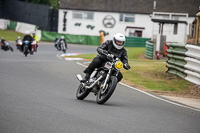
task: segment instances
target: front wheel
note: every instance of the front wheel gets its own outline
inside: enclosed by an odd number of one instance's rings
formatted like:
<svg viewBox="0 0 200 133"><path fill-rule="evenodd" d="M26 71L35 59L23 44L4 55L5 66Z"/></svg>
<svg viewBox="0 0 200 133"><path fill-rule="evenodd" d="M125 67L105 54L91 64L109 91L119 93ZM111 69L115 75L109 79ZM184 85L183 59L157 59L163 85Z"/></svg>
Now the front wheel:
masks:
<svg viewBox="0 0 200 133"><path fill-rule="evenodd" d="M63 49L63 53L66 53L66 49Z"/></svg>
<svg viewBox="0 0 200 133"><path fill-rule="evenodd" d="M77 99L82 100L87 97L90 92L90 89L86 89L82 83L81 83L78 88L78 89L76 93L76 97Z"/></svg>
<svg viewBox="0 0 200 133"><path fill-rule="evenodd" d="M99 104L103 104L110 98L114 91L117 85L117 77L113 76L111 78L106 85L104 89L102 88L99 90L96 98L96 102Z"/></svg>
<svg viewBox="0 0 200 133"><path fill-rule="evenodd" d="M12 47L10 45L9 48L12 52L14 51Z"/></svg>
<svg viewBox="0 0 200 133"><path fill-rule="evenodd" d="M24 54L26 58L28 54L28 47L24 46Z"/></svg>

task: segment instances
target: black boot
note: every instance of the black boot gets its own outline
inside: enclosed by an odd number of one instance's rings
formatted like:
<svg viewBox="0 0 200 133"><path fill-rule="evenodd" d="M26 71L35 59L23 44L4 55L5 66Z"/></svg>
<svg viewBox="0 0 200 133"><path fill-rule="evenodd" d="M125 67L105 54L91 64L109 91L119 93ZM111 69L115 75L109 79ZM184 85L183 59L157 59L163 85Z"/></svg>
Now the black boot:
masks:
<svg viewBox="0 0 200 133"><path fill-rule="evenodd" d="M90 74L86 73L85 77L81 80L81 82L85 82L90 78Z"/></svg>

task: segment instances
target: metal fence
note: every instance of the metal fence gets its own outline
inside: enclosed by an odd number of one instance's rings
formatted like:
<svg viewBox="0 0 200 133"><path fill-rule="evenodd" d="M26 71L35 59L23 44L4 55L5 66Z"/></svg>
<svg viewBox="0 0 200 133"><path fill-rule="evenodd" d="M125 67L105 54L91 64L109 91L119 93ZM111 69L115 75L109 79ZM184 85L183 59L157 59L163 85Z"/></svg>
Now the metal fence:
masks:
<svg viewBox="0 0 200 133"><path fill-rule="evenodd" d="M200 50L200 46L197 46L189 44L183 45L179 44L167 43L167 47L168 45L169 49L167 49L167 54L168 58L167 63L168 72L172 74L178 75L178 76L187 80L195 84L200 85L200 54L199 56Z"/></svg>
<svg viewBox="0 0 200 133"><path fill-rule="evenodd" d="M31 3L14 0L5 0L3 4L4 4L3 13L3 18L8 19L14 21L23 22L33 24L39 26L40 29L49 31L51 30L50 28L52 24L56 25L54 21L53 23L51 19L52 13L52 9L50 6L38 4ZM57 31L56 26L53 27L56 27L52 30ZM57 21L57 18L56 19L54 18L53 20ZM54 17L57 17L55 14Z"/></svg>

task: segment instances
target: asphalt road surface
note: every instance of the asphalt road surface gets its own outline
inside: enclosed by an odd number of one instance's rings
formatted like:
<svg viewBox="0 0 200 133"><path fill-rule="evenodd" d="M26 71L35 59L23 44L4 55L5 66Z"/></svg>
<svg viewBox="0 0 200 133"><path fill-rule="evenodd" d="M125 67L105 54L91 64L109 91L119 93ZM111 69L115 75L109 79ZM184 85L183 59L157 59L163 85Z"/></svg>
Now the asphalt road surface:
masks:
<svg viewBox="0 0 200 133"><path fill-rule="evenodd" d="M200 133L200 111L179 106L160 100L122 85L118 84L117 89L109 100L103 105L96 104L94 95L90 94L85 100L77 100L75 95L79 83L75 75L79 73L83 75L82 71L86 68L77 64L77 61L67 61L56 56L63 53L56 50L53 46L53 44L41 44L36 54L26 57L16 49L13 43L14 52L0 50L0 133ZM96 46L70 45L66 53L92 53L96 52Z"/></svg>

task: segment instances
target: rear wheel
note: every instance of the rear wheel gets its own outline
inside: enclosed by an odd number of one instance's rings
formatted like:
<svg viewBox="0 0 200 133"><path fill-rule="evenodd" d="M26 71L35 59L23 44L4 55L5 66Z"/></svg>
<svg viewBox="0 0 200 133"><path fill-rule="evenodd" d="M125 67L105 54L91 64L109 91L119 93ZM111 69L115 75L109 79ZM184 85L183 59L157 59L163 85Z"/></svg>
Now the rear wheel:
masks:
<svg viewBox="0 0 200 133"><path fill-rule="evenodd" d="M96 98L96 102L99 104L103 104L110 98L114 91L117 85L117 77L113 76L112 76L108 83L106 85L104 89L102 88L101 87L98 93Z"/></svg>
<svg viewBox="0 0 200 133"><path fill-rule="evenodd" d="M76 97L77 99L82 100L87 97L90 92L90 89L86 89L82 83L81 83L78 88L78 89L76 93Z"/></svg>

